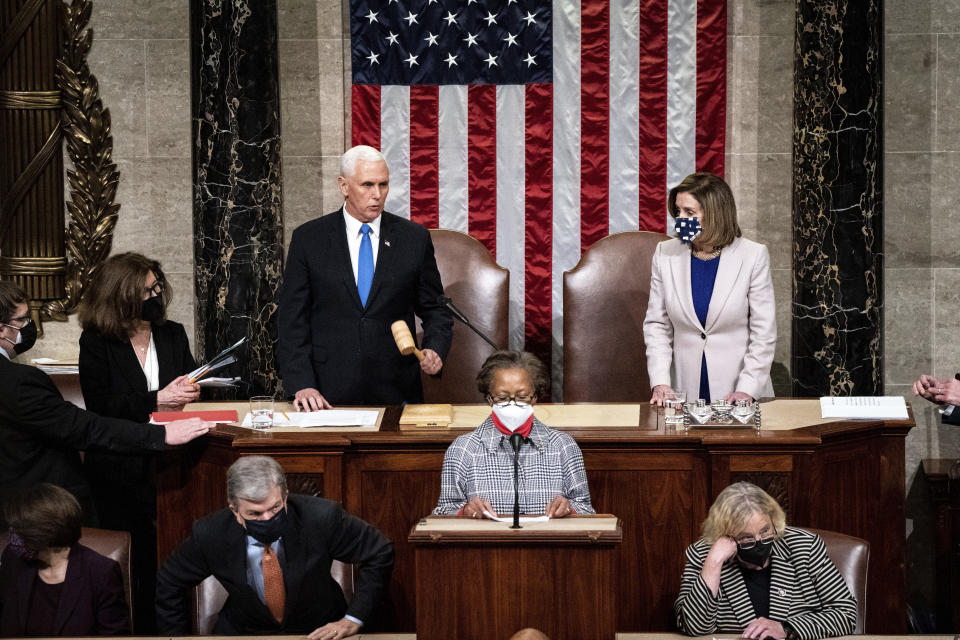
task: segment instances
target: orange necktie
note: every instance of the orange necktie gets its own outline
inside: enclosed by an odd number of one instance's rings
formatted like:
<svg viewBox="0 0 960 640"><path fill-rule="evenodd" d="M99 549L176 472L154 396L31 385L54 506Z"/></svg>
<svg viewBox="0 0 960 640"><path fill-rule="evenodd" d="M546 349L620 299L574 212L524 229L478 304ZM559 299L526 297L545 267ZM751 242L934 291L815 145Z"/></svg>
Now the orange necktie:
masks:
<svg viewBox="0 0 960 640"><path fill-rule="evenodd" d="M268 608L278 623L282 622L285 604L285 590L282 572L277 555L269 545L264 545L261 565L263 577L265 602Z"/></svg>

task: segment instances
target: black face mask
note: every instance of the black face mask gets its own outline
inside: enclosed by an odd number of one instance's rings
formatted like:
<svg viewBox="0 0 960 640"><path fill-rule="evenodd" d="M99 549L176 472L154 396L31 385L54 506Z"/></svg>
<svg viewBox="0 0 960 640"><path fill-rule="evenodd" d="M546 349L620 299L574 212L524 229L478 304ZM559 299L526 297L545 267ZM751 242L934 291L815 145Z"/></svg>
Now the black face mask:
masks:
<svg viewBox="0 0 960 640"><path fill-rule="evenodd" d="M758 567L763 567L770 556L773 548L773 540L767 543L758 540L753 548L746 550L738 548L737 554L740 559L745 562Z"/></svg>
<svg viewBox="0 0 960 640"><path fill-rule="evenodd" d="M141 311L141 319L148 322L156 322L162 319L164 314L163 302L161 296L154 296L143 301Z"/></svg>
<svg viewBox="0 0 960 640"><path fill-rule="evenodd" d="M38 333L36 324L32 322L26 326L18 329L19 334L16 342L12 342L14 353L18 355L27 351L35 345ZM9 327L10 325L4 325Z"/></svg>
<svg viewBox="0 0 960 640"><path fill-rule="evenodd" d="M254 520L244 519L247 534L264 545L271 544L283 535L284 535L288 527L288 523L286 507L284 507L268 520Z"/></svg>

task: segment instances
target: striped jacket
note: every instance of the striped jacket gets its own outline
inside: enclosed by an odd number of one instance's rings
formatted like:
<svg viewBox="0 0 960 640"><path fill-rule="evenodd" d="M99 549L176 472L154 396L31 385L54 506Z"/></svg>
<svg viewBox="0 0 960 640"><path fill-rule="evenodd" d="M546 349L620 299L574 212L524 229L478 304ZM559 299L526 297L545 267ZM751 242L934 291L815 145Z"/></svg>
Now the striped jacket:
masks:
<svg viewBox="0 0 960 640"><path fill-rule="evenodd" d="M788 623L803 640L838 636L853 633L856 622L856 603L838 570L826 554L824 543L818 536L802 529L787 527L784 536L773 543L769 619ZM674 605L679 629L689 635L698 636L721 632L739 633L757 618L739 568L735 562L727 562L722 570L718 595L714 597L700 574L710 547L701 539L689 546L686 552L687 559L679 595Z"/></svg>

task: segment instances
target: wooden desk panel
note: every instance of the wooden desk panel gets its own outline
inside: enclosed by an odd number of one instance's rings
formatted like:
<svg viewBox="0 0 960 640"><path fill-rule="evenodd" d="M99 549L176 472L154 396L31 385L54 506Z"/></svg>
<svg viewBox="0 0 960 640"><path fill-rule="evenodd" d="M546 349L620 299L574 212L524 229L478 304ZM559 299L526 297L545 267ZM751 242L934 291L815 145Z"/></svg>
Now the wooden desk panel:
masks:
<svg viewBox="0 0 960 640"><path fill-rule="evenodd" d="M685 433L666 430L655 410L642 406L638 428L566 428L583 450L594 507L600 512L616 513L623 522L623 543L617 552L617 601L631 604L617 608L617 631L666 631L673 628L672 604L680 584L686 546L696 540L711 501L730 482L749 480L766 489L785 506L790 524L828 529L867 539L871 544L867 632L903 633L905 629L904 438L914 421L857 421L824 423L793 430L695 430ZM288 471L292 488L341 501L348 510L375 525L395 542L397 556L384 625L375 630L410 632L415 631L416 578L413 549L406 540L411 525L434 508L440 489L440 471L445 449L463 430L399 432L400 408L388 408L379 433L324 432L263 434L224 426L201 440L165 453L160 466L158 524L159 558L164 558L189 532L192 520L225 505L225 468L240 455L263 454L275 456Z"/></svg>

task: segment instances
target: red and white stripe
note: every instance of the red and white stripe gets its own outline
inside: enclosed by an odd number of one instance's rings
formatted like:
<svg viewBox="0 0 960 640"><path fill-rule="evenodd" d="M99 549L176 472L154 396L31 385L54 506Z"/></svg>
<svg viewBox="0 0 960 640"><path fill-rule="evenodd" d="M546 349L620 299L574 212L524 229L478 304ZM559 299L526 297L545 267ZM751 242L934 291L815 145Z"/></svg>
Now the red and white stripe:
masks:
<svg viewBox="0 0 960 640"><path fill-rule="evenodd" d="M367 144L381 149L388 159L392 181L386 209L425 225L467 232L485 244L500 265L510 270L510 348L526 348L554 365L554 397L559 399L562 338L562 274L575 266L583 252L605 235L631 229L666 231L673 225L665 209L667 191L687 174L699 169L723 175L725 136L726 72L726 4L721 0L553 0L553 84L441 86L354 86L352 90L352 144Z"/></svg>

